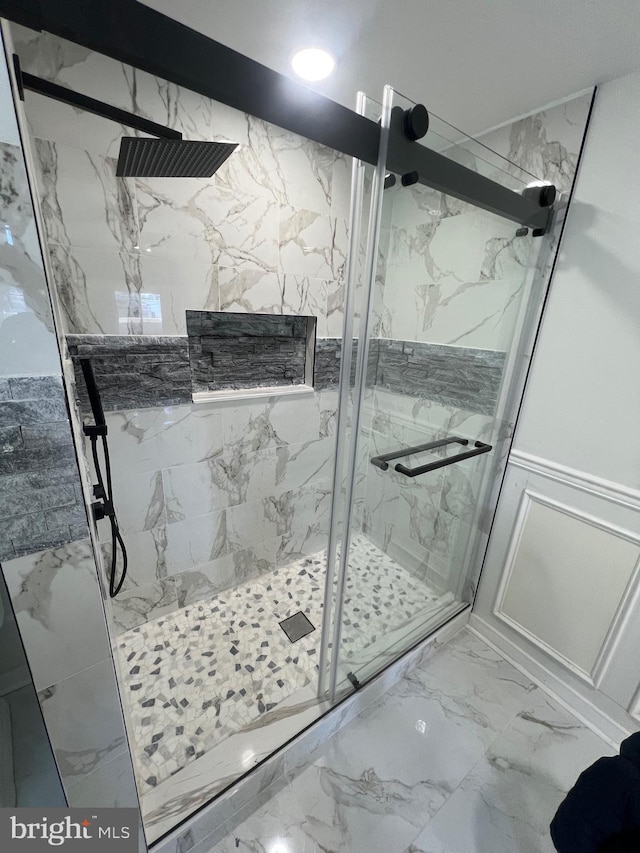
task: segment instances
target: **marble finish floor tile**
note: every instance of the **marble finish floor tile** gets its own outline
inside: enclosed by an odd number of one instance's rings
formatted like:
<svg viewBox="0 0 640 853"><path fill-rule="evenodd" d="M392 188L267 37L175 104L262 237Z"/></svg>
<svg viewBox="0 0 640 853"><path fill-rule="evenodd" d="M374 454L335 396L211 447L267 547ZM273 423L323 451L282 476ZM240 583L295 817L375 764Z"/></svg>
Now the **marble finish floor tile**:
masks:
<svg viewBox="0 0 640 853"><path fill-rule="evenodd" d="M141 795L163 783L170 785L170 777L203 756L232 735L255 726L256 720L264 717L263 725L280 714L277 710L285 700L310 685L315 692L320 647L326 554L322 553L299 559L245 584L124 633L119 639L119 654L134 743L134 756ZM354 603L344 629L342 645L344 660L355 660L364 649L429 605L436 611L441 598L364 538L355 541L351 554L346 601ZM292 644L278 623L301 611L317 629ZM244 769L239 758L238 772Z"/></svg>
<svg viewBox="0 0 640 853"><path fill-rule="evenodd" d="M557 807L582 770L601 756L613 754L612 748L466 630L428 658L310 756L309 765L298 775L288 774L285 786L275 786L270 800L265 790L253 813L242 821L231 819L211 837L197 845L193 853L299 853L355 852L359 853L553 853L547 827ZM495 692L495 704L504 706L500 716L490 701ZM464 676L468 680L460 686L455 678Z"/></svg>
<svg viewBox="0 0 640 853"><path fill-rule="evenodd" d="M16 806L21 808L56 807L64 808L66 804L62 786L44 724L40 707L32 685L29 685L6 695L11 711L14 770L14 776L16 788Z"/></svg>

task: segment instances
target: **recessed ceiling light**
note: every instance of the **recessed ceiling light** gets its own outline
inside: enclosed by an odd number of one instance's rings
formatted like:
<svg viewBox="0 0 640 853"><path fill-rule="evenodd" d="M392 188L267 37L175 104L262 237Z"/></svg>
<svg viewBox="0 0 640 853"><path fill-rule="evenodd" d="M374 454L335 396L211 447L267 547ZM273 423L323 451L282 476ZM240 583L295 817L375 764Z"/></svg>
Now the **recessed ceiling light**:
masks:
<svg viewBox="0 0 640 853"><path fill-rule="evenodd" d="M335 59L327 51L317 48L308 48L297 52L293 57L291 61L293 69L297 75L306 80L313 81L324 79L332 73L335 67Z"/></svg>

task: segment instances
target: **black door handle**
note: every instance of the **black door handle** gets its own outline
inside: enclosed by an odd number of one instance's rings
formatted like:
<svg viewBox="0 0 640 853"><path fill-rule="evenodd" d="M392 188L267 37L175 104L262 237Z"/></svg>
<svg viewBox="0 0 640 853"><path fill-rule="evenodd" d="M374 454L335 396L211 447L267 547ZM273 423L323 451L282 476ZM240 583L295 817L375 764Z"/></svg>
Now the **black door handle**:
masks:
<svg viewBox="0 0 640 853"><path fill-rule="evenodd" d="M474 449L457 454L425 465L413 468L409 468L399 463L395 466L395 470L408 477L412 478L436 469L454 464L469 458L488 452L492 450L492 446L478 441L474 442Z"/></svg>
<svg viewBox="0 0 640 853"><path fill-rule="evenodd" d="M371 458L371 463L385 472L389 468L388 461L407 456L453 443L457 443L468 446L469 440L461 437L453 436L448 438L436 440L427 443L398 450Z"/></svg>

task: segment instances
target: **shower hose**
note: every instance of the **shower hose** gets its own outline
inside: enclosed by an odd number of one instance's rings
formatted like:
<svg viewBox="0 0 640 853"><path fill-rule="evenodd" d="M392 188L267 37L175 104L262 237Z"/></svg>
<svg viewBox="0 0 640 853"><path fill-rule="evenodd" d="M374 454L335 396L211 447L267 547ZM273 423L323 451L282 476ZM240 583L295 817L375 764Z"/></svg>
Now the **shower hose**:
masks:
<svg viewBox="0 0 640 853"><path fill-rule="evenodd" d="M121 589L127 574L128 557L124 541L120 532L113 503L112 475L106 433L101 433L102 445L106 475L106 486L100 463L97 445L98 434L90 434L92 456L98 484L94 487L94 497L102 501L102 506L98 507L100 513L96 517L108 517L111 529L111 563L109 573L109 593L111 598L115 598ZM122 553L123 562L121 576L116 586L117 548L118 543Z"/></svg>

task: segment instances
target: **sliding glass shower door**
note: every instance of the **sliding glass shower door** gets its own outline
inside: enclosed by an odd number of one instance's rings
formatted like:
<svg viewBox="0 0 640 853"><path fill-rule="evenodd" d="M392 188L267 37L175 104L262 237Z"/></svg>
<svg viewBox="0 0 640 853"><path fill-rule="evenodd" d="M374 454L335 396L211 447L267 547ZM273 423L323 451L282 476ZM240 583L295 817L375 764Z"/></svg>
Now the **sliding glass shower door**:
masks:
<svg viewBox="0 0 640 853"><path fill-rule="evenodd" d="M331 681L334 695L371 677L376 671L472 602L491 515L491 495L502 470L501 461L515 416L514 383L523 359L522 346L537 315L536 303L541 301L535 271L540 248L544 241L517 224L402 176L387 173L382 160L374 183L370 211L368 292L353 301L362 316L353 319L357 368L351 379L352 412L341 488L346 500L334 507L336 609L331 641L335 654ZM430 129L421 143L513 190L519 191L535 178L432 116ZM387 89L382 114L383 128L394 107L410 108L413 103Z"/></svg>

